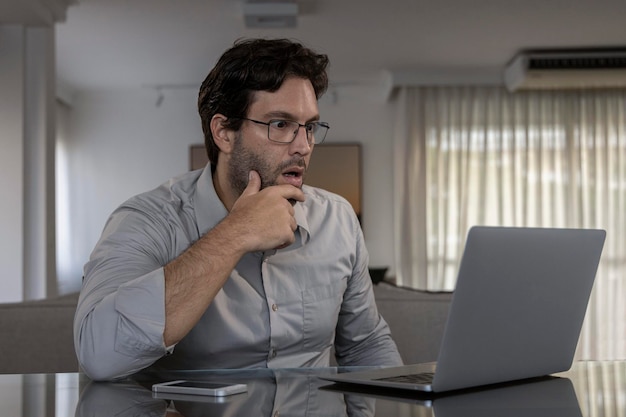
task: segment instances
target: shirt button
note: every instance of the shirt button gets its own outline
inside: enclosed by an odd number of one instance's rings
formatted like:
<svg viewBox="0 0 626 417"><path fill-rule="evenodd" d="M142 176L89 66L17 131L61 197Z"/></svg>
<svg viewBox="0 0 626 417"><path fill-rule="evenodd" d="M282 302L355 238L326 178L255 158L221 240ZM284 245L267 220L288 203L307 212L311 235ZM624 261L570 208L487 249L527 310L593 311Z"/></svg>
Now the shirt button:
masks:
<svg viewBox="0 0 626 417"><path fill-rule="evenodd" d="M271 310L275 312L279 309L278 308L277 304L272 304L271 309L273 309Z"/></svg>

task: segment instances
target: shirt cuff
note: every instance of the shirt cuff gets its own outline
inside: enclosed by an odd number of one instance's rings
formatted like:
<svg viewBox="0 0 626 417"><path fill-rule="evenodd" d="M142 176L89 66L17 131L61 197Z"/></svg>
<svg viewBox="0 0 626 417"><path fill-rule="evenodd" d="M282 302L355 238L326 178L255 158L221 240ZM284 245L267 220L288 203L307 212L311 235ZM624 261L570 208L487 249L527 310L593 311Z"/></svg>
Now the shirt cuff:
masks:
<svg viewBox="0 0 626 417"><path fill-rule="evenodd" d="M165 288L163 267L120 286L115 297L115 308L119 315L116 335L115 348L118 352L135 356L139 353L153 353L162 355L166 353L166 348L163 341L163 333L165 325Z"/></svg>

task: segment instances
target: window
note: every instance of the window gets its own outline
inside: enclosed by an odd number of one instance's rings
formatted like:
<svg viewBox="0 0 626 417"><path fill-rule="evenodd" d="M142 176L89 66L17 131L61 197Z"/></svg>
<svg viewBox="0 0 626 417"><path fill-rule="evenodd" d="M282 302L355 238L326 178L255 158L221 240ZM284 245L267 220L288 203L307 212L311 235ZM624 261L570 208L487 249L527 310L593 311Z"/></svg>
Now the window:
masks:
<svg viewBox="0 0 626 417"><path fill-rule="evenodd" d="M407 89L402 92L396 138L395 249L398 284L428 290L453 290L458 266L467 230L474 225L601 228L607 230L607 237L581 344L584 358L605 359L626 356L626 312L622 300L626 299L626 91L527 92L511 94L500 88L483 87L433 88Z"/></svg>

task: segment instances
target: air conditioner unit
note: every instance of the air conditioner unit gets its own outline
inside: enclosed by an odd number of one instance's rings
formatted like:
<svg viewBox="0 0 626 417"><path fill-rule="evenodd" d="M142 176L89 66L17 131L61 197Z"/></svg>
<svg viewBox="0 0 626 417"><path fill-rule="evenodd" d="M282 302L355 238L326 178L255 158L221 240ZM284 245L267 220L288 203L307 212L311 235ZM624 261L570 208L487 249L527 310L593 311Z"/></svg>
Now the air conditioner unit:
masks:
<svg viewBox="0 0 626 417"><path fill-rule="evenodd" d="M605 49L537 50L521 51L507 65L504 72L504 81L508 91L514 91L522 89L538 89L611 88L626 87L626 48Z"/></svg>
<svg viewBox="0 0 626 417"><path fill-rule="evenodd" d="M245 23L247 28L293 28L297 26L297 20L299 8L297 3L292 0L249 0L243 5L244 11Z"/></svg>

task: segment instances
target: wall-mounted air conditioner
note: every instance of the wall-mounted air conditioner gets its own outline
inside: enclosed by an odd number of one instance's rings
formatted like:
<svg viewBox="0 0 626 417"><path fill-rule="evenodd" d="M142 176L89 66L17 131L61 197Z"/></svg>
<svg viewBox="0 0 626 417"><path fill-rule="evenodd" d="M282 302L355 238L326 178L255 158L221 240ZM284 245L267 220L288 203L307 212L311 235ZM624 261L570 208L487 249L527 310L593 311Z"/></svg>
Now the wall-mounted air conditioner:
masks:
<svg viewBox="0 0 626 417"><path fill-rule="evenodd" d="M504 72L504 81L508 90L513 91L524 89L561 89L584 88L613 88L626 87L626 48L605 48L601 49L529 50L518 53L507 65Z"/></svg>
<svg viewBox="0 0 626 417"><path fill-rule="evenodd" d="M247 28L293 28L297 26L297 19L299 10L298 3L293 0L248 0L243 4L245 23Z"/></svg>

